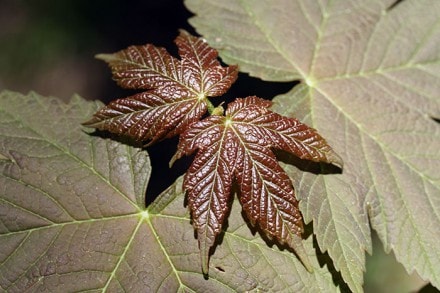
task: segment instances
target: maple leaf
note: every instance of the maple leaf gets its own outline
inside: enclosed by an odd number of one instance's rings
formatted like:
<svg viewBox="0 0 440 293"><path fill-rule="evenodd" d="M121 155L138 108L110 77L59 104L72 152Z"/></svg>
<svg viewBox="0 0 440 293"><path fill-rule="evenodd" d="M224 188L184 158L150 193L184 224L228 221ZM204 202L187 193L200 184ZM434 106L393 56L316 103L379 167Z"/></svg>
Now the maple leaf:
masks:
<svg viewBox="0 0 440 293"><path fill-rule="evenodd" d="M336 269L353 292L362 292L366 265L365 252L372 252L371 228L375 230L386 252L391 251L408 272L416 271L421 277L440 289L440 228L440 206L439 202L440 186L440 128L430 117L440 117L440 27L439 23L440 1L432 0L406 1L387 0L371 1L305 1L295 0L279 1L276 6L270 1L226 0L220 6L217 1L185 0L186 5L196 16L189 21L214 47L222 48L222 59L225 63L239 64L241 71L268 81L300 81L292 90L273 99L279 113L288 116L292 113L325 135L334 149L344 153L344 173L336 176L328 176L286 169L293 182L297 182L298 198L302 199L301 210L307 223L313 221L313 229L320 251L327 251Z"/></svg>
<svg viewBox="0 0 440 293"><path fill-rule="evenodd" d="M290 179L278 163L272 148L284 150L301 158L318 162L333 163L342 167L342 161L326 142L316 131L295 119L284 117L269 110L271 102L253 96L242 99L237 99L229 105L224 116L214 115L193 124L181 135L175 159L190 154L198 149L195 159L186 174L183 185L188 194L188 203L198 236L203 272L208 272L209 249L214 245L216 236L221 232L223 222L228 210L232 184L235 179L239 186L240 194L240 201L247 216L253 225L258 225L270 238L274 237L281 243L285 243L294 249L307 269L312 270L301 242L301 234L303 230L302 218Z"/></svg>
<svg viewBox="0 0 440 293"><path fill-rule="evenodd" d="M173 57L163 48L159 48L149 44L142 46L131 46L126 49L113 54L101 54L96 57L109 63L115 80L121 87L135 89L144 89L148 91L128 97L116 100L95 113L93 118L83 124L87 126L109 131L117 134L132 137L139 141L150 141L150 143L179 134L191 123L200 119L206 112L210 103L207 98L221 95L226 92L236 79L238 71L236 66L222 67L217 59L217 51L209 47L203 39L192 36L182 29L179 36L175 40L181 60Z"/></svg>

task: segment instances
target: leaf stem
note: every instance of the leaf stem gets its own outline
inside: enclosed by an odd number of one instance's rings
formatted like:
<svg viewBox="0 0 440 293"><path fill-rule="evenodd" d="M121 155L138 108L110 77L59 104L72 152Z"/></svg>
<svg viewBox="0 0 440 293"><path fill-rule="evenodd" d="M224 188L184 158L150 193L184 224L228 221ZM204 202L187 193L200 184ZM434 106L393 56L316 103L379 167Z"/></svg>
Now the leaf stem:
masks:
<svg viewBox="0 0 440 293"><path fill-rule="evenodd" d="M208 98L205 98L205 102L206 102L209 114L212 115L215 109L215 107Z"/></svg>
<svg viewBox="0 0 440 293"><path fill-rule="evenodd" d="M224 114L224 108L222 107L223 101L219 106L215 107L214 106L209 100L210 99L205 98L210 116L214 115L218 115L223 116Z"/></svg>

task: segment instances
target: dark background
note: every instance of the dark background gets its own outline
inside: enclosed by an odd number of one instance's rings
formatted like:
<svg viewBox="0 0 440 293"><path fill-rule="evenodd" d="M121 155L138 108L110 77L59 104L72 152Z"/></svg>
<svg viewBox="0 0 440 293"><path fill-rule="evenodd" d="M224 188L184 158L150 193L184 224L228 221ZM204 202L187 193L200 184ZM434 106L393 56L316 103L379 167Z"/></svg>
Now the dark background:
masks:
<svg viewBox="0 0 440 293"><path fill-rule="evenodd" d="M174 42L180 28L196 34L187 21L192 14L184 7L183 1L171 0L149 1L128 1L42 0L34 1L0 0L0 89L8 89L25 93L31 90L46 96L55 96L67 101L74 92L89 100L98 99L106 103L112 100L130 95L135 92L119 88L111 78L111 72L105 63L93 57L99 53L113 53L129 46L150 43L167 48L171 54L178 54ZM183 173L189 160L178 161L173 168L169 170L168 163L176 150L177 138L165 141L148 148L152 160L153 172L147 192L147 203L151 202L160 192L173 183L176 178ZM269 98L287 91L292 87L292 83L266 83L241 73L239 80L223 98L215 98L214 104L224 101L228 102L234 97L241 97L258 94L261 98Z"/></svg>
<svg viewBox="0 0 440 293"><path fill-rule="evenodd" d="M187 21L191 14L179 0L145 0L134 1L100 0L94 1L76 0L0 0L0 90L7 89L26 93L33 90L42 95L55 96L67 102L74 92L89 100L99 99L105 103L134 93L120 88L112 81L110 71L104 62L94 59L94 55L101 53L111 53L125 48L130 45L138 45L150 43L167 48L174 55L177 51L173 42L180 28L196 34ZM416 275L408 277L402 267L396 263L393 257L384 253L381 245L376 239L374 246L374 256L367 259L367 273L365 277L365 292L409 292L420 287L421 282ZM167 165L176 149L177 139L171 139L160 143L147 149L151 157L153 172L147 192L147 204L151 201L174 181L188 166L190 160L179 160L171 170ZM255 95L269 99L290 89L294 83L267 83L240 73L239 79L222 99L216 98L213 102L229 101L234 98Z"/></svg>

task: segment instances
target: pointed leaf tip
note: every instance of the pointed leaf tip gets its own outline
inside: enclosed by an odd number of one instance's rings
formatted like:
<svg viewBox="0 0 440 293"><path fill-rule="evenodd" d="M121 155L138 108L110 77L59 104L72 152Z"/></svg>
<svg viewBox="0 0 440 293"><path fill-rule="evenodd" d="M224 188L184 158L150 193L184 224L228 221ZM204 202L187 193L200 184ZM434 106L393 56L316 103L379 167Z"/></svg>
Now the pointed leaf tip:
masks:
<svg viewBox="0 0 440 293"><path fill-rule="evenodd" d="M311 264L307 253L304 247L303 243L303 239L299 236L298 236L294 234L292 235L291 236L291 240L289 244L289 246L293 248L296 254L301 262L309 273L313 273L315 271L314 270Z"/></svg>
<svg viewBox="0 0 440 293"><path fill-rule="evenodd" d="M343 169L344 163L342 157L337 154L337 153L332 150L327 156L330 163L338 167L342 170Z"/></svg>
<svg viewBox="0 0 440 293"><path fill-rule="evenodd" d="M205 248L200 250L200 254L202 270L203 275L206 275L206 277L209 273L209 248Z"/></svg>
<svg viewBox="0 0 440 293"><path fill-rule="evenodd" d="M94 55L95 59L101 60L107 62L109 62L115 59L114 54L102 53Z"/></svg>

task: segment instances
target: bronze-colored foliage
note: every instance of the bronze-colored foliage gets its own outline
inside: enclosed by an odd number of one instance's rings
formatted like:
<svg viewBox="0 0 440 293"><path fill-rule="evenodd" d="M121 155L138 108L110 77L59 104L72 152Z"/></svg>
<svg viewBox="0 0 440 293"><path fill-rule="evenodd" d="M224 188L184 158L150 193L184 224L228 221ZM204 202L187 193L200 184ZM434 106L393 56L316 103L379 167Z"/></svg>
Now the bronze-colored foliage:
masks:
<svg viewBox="0 0 440 293"><path fill-rule="evenodd" d="M96 113L92 119L84 123L84 125L135 138L138 142L151 140L150 143L179 134L191 123L198 120L206 113L209 102L206 98L221 95L228 90L237 77L237 66L222 67L217 59L217 51L209 47L203 39L192 36L185 31L181 31L175 41L178 47L181 60L174 58L163 48L159 48L149 44L142 46L131 46L126 49L113 54L101 54L97 57L107 62L112 70L114 79L121 87L135 89L145 89L149 91L114 101Z"/></svg>
<svg viewBox="0 0 440 293"><path fill-rule="evenodd" d="M281 243L286 243L295 250L307 268L310 268L305 252L299 240L303 231L302 218L290 179L280 166L271 148L281 149L304 159L329 163L342 164L340 159L316 131L295 119L284 117L269 110L271 102L253 96L242 99L237 99L228 106L225 116L213 115L192 125L181 136L176 157L178 158L185 154L189 155L198 149L197 155L185 176L184 188L188 193L188 200L198 237L204 271L208 269L208 256L210 247L214 244L216 236L221 232L222 224L227 211L231 188L234 178L238 184L240 192L240 201L248 218L253 225L258 225L270 238L274 237Z"/></svg>
<svg viewBox="0 0 440 293"><path fill-rule="evenodd" d="M270 110L271 102L254 96L236 100L229 104L224 115L222 106L214 108L207 97L223 95L237 78L236 66L222 67L217 59L217 52L200 39L182 31L176 42L179 49L180 61L168 54L165 50L151 45L132 47L111 55L98 55L109 63L118 84L126 88L143 89L148 91L123 99L116 100L97 112L85 125L132 137L140 141L154 142L177 134L181 135L177 151L173 161L198 150L194 160L185 176L183 186L188 196L188 203L199 242L203 272L208 273L209 252L221 230L228 211L233 182L238 183L240 200L246 214L252 225L257 225L270 238L274 238L294 249L307 269L312 270L301 240L303 229L302 217L291 181L277 161L272 149L280 149L307 160L330 163L342 166L342 160L316 131L295 119L282 116ZM211 116L200 120L208 109Z"/></svg>

